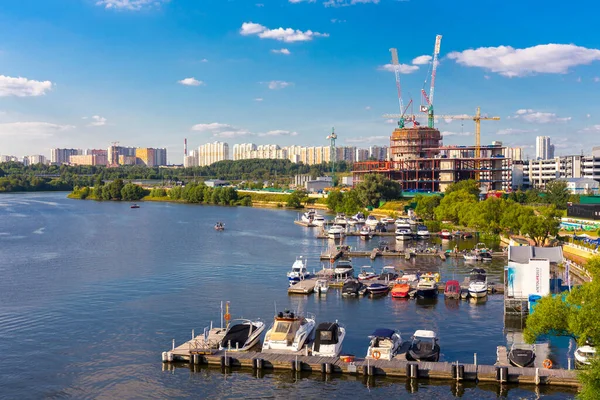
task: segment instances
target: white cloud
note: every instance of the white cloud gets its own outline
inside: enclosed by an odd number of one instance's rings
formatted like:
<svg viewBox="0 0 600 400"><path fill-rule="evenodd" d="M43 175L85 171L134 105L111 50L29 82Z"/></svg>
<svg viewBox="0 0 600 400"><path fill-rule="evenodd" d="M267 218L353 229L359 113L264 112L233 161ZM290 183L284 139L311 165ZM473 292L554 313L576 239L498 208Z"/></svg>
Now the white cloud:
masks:
<svg viewBox="0 0 600 400"><path fill-rule="evenodd" d="M432 57L428 55L421 55L423 56L419 56L413 59L412 64L417 65L425 65L429 63L432 59Z"/></svg>
<svg viewBox="0 0 600 400"><path fill-rule="evenodd" d="M259 134L257 135L263 137L276 136L296 136L299 134L298 133L294 131L282 130L274 130Z"/></svg>
<svg viewBox="0 0 600 400"><path fill-rule="evenodd" d="M581 83L582 80L581 77L578 77L576 80L577 83Z"/></svg>
<svg viewBox="0 0 600 400"><path fill-rule="evenodd" d="M487 80L491 79L490 78L490 76L488 75L484 75L484 78Z"/></svg>
<svg viewBox="0 0 600 400"><path fill-rule="evenodd" d="M593 81L597 83L600 82L600 77L595 77L594 76Z"/></svg>
<svg viewBox="0 0 600 400"><path fill-rule="evenodd" d="M295 131L281 130L273 130L262 133L255 133L249 130L235 127L229 124L218 123L214 122L215 123L199 124L195 125L191 128L192 130L204 133L212 133L212 137L219 138L232 138L249 136L258 137L267 137L290 136L296 136L299 134Z"/></svg>
<svg viewBox="0 0 600 400"><path fill-rule="evenodd" d="M399 64L399 69L401 74L410 74L420 69L419 68L419 67L415 65ZM377 69L387 71L391 72L395 72L394 65L392 64L386 64L379 67Z"/></svg>
<svg viewBox="0 0 600 400"><path fill-rule="evenodd" d="M159 6L170 1L171 0L97 0L96 5L105 7L107 9L112 9L135 10L139 10L146 7Z"/></svg>
<svg viewBox="0 0 600 400"><path fill-rule="evenodd" d="M293 83L284 81L273 80L274 81L265 82L260 82L267 85L269 89L274 90L283 89L285 88L293 85Z"/></svg>
<svg viewBox="0 0 600 400"><path fill-rule="evenodd" d="M327 7L342 7L354 5L359 4L377 4L381 1L379 0L326 0L323 4Z"/></svg>
<svg viewBox="0 0 600 400"><path fill-rule="evenodd" d="M254 101L258 102L262 102L263 100L263 98L255 98Z"/></svg>
<svg viewBox="0 0 600 400"><path fill-rule="evenodd" d="M257 7L264 7L264 4L262 3L258 3L254 5Z"/></svg>
<svg viewBox="0 0 600 400"><path fill-rule="evenodd" d="M542 112L536 111L532 109L520 109L516 111L515 115L510 118L513 119L521 119L526 122L533 123L538 123L543 124L548 123L567 122L571 120L571 117L559 117L554 113Z"/></svg>
<svg viewBox="0 0 600 400"><path fill-rule="evenodd" d="M587 119L588 118L591 118L591 114L587 113L589 114L586 114Z"/></svg>
<svg viewBox="0 0 600 400"><path fill-rule="evenodd" d="M200 86L205 85L205 83L194 78L195 77L190 77L178 81L178 83L183 85L190 86Z"/></svg>
<svg viewBox="0 0 600 400"><path fill-rule="evenodd" d="M524 129L506 128L507 129L502 129L497 131L496 135L514 135L528 133L535 132L539 131L537 129L533 129L529 130L528 129Z"/></svg>
<svg viewBox="0 0 600 400"><path fill-rule="evenodd" d="M398 121L395 119L386 119L384 122L387 124L397 124Z"/></svg>
<svg viewBox="0 0 600 400"><path fill-rule="evenodd" d="M471 132L456 132L448 131L444 131L440 133L443 136L471 136L474 134Z"/></svg>
<svg viewBox="0 0 600 400"><path fill-rule="evenodd" d="M254 134L246 130L241 129L237 129L235 130L223 131L219 132L215 132L212 137L221 138L233 138L247 136L254 136Z"/></svg>
<svg viewBox="0 0 600 400"><path fill-rule="evenodd" d="M286 48L283 48L279 49L272 49L271 52L275 54L280 54L289 55L292 53Z"/></svg>
<svg viewBox="0 0 600 400"><path fill-rule="evenodd" d="M11 123L0 123L0 136L17 136L21 137L25 136L29 138L42 138L52 136L56 133L76 128L71 125L62 125L45 122L13 122Z"/></svg>
<svg viewBox="0 0 600 400"><path fill-rule="evenodd" d="M592 126L582 129L582 132L596 132L600 133L600 125L592 125Z"/></svg>
<svg viewBox="0 0 600 400"><path fill-rule="evenodd" d="M244 22L240 30L240 34L245 36L254 35L258 35L259 38L264 39L271 39L291 43L291 42L310 41L317 37L328 37L330 34L324 33L314 32L310 30L304 31L288 28L269 29L263 25L251 22Z"/></svg>
<svg viewBox="0 0 600 400"><path fill-rule="evenodd" d="M199 61L202 63L207 63L208 61L208 59L207 58L203 58L203 59Z"/></svg>
<svg viewBox="0 0 600 400"><path fill-rule="evenodd" d="M53 83L49 81L40 81L32 80L22 77L18 77L18 78L0 75L0 97L13 96L19 97L36 96L40 96L46 94L46 92L52 89Z"/></svg>
<svg viewBox="0 0 600 400"><path fill-rule="evenodd" d="M330 21L335 24L336 23L344 23L347 21L345 20L338 19L336 18L332 18Z"/></svg>
<svg viewBox="0 0 600 400"><path fill-rule="evenodd" d="M365 110L371 110L371 106L367 106L366 105Z"/></svg>
<svg viewBox="0 0 600 400"><path fill-rule="evenodd" d="M224 124L215 122L214 123L202 124L198 124L194 125L191 129L195 131L204 132L212 132L232 129L232 126L228 124Z"/></svg>
<svg viewBox="0 0 600 400"><path fill-rule="evenodd" d="M288 3L296 4L304 2L311 3L313 3L317 1L315 0L287 0L290 2Z"/></svg>
<svg viewBox="0 0 600 400"><path fill-rule="evenodd" d="M349 144L354 143L368 143L379 142L388 141L390 140L390 136L369 136L367 137L348 138L344 141Z"/></svg>
<svg viewBox="0 0 600 400"><path fill-rule="evenodd" d="M450 53L448 57L455 60L459 64L472 67L479 67L509 77L521 77L538 73L564 74L568 72L569 68L581 65L587 65L600 59L600 50L582 47L571 44L545 44L522 49L515 49L511 46L485 47Z"/></svg>
<svg viewBox="0 0 600 400"><path fill-rule="evenodd" d="M106 125L106 123L107 119L103 117L96 115L95 115L91 117L92 121L89 125L90 126L102 126Z"/></svg>

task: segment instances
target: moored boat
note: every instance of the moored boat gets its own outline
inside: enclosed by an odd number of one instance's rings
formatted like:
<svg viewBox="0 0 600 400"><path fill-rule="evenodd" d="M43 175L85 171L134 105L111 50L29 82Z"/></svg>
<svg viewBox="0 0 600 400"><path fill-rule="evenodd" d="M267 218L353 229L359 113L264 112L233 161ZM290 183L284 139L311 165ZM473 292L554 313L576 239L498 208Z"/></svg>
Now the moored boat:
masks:
<svg viewBox="0 0 600 400"><path fill-rule="evenodd" d="M439 237L444 240L447 240L452 239L453 235L452 234L449 230L445 229L442 229L439 233Z"/></svg>
<svg viewBox="0 0 600 400"><path fill-rule="evenodd" d="M342 349L342 346L346 331L344 327L340 326L337 321L335 322L323 322L318 325L315 332L315 338L312 347L312 356L329 357L338 357Z"/></svg>
<svg viewBox="0 0 600 400"><path fill-rule="evenodd" d="M363 281L375 279L378 277L373 268L374 267L368 266L362 266L358 275L358 280Z"/></svg>
<svg viewBox="0 0 600 400"><path fill-rule="evenodd" d="M313 224L317 226L324 226L326 222L326 220L324 216L316 213L313 219Z"/></svg>
<svg viewBox="0 0 600 400"><path fill-rule="evenodd" d="M366 293L373 296L378 295L382 295L386 294L389 290L389 286L384 284L378 283L371 283L366 285Z"/></svg>
<svg viewBox="0 0 600 400"><path fill-rule="evenodd" d="M391 296L394 298L407 298L411 289L411 287L408 281L400 279L392 288L391 291Z"/></svg>
<svg viewBox="0 0 600 400"><path fill-rule="evenodd" d="M315 288L314 289L316 293L321 294L326 294L329 288L329 284L327 280L325 279L318 279L315 284Z"/></svg>
<svg viewBox="0 0 600 400"><path fill-rule="evenodd" d="M137 209L141 207L137 204L132 204L130 207L130 208L135 209Z"/></svg>
<svg viewBox="0 0 600 400"><path fill-rule="evenodd" d="M312 224L317 213L314 209L310 209L302 214L301 219L301 221L308 224Z"/></svg>
<svg viewBox="0 0 600 400"><path fill-rule="evenodd" d="M578 367L585 367L591 364L592 358L596 357L596 351L595 347L588 344L577 348L574 353L575 362Z"/></svg>
<svg viewBox="0 0 600 400"><path fill-rule="evenodd" d="M334 224L327 232L328 237L332 239L338 239L345 235L345 228L342 226L338 224Z"/></svg>
<svg viewBox="0 0 600 400"><path fill-rule="evenodd" d="M488 290L488 286L486 272L484 269L479 268L475 268L471 270L470 277L470 281L468 290L470 296L475 298L479 298L487 296Z"/></svg>
<svg viewBox="0 0 600 400"><path fill-rule="evenodd" d="M365 224L371 227L376 227L379 222L373 215L368 215L365 221Z"/></svg>
<svg viewBox="0 0 600 400"><path fill-rule="evenodd" d="M235 351L247 351L256 345L259 341L261 335L265 328L264 322L258 320L254 321L243 319L238 319L230 322L227 327L225 334L219 345L220 350Z"/></svg>
<svg viewBox="0 0 600 400"><path fill-rule="evenodd" d="M373 233L369 227L365 225L360 229L359 234L361 238L361 239L366 240L370 239L373 237Z"/></svg>
<svg viewBox="0 0 600 400"><path fill-rule="evenodd" d="M338 213L335 218L334 220L334 224L345 226L348 222L348 221L344 213Z"/></svg>
<svg viewBox="0 0 600 400"><path fill-rule="evenodd" d="M295 261L292 266L291 272L288 272L287 276L289 280L290 285L302 280L309 278L310 274L307 269L307 259L300 256Z"/></svg>
<svg viewBox="0 0 600 400"><path fill-rule="evenodd" d="M481 258L477 252L476 252L470 251L472 252L466 253L462 256L465 260L466 261L480 261L481 259Z"/></svg>
<svg viewBox="0 0 600 400"><path fill-rule="evenodd" d="M264 350L271 350L282 353L296 352L302 349L302 348L312 333L315 327L315 320L312 315L302 316L286 309L284 312L279 312L274 318L274 322L270 329L266 333L262 348Z"/></svg>
<svg viewBox="0 0 600 400"><path fill-rule="evenodd" d="M392 329L381 328L376 330L369 336L370 342L365 359L376 359L391 360L396 354L402 343L401 335Z"/></svg>
<svg viewBox="0 0 600 400"><path fill-rule="evenodd" d="M217 222L214 227L215 230L219 231L223 231L225 229L225 225L221 222Z"/></svg>
<svg viewBox="0 0 600 400"><path fill-rule="evenodd" d="M426 226L424 225L418 225L417 230L417 238L420 239L425 239L429 238L430 234Z"/></svg>
<svg viewBox="0 0 600 400"><path fill-rule="evenodd" d="M413 336L412 342L407 352L407 359L411 360L435 362L439 361L440 349L437 336L434 331L426 330L417 330Z"/></svg>
<svg viewBox="0 0 600 400"><path fill-rule="evenodd" d="M397 229L410 229L411 226L409 222L406 218L399 218L395 220L395 225Z"/></svg>
<svg viewBox="0 0 600 400"><path fill-rule="evenodd" d="M365 287L363 283L353 278L349 278L343 283L342 290L342 296L346 296L357 297L361 295L365 291Z"/></svg>
<svg viewBox="0 0 600 400"><path fill-rule="evenodd" d="M398 272L394 266L384 266L380 275L379 276L379 280L381 280L387 282L391 282L395 280L399 277L399 273Z"/></svg>
<svg viewBox="0 0 600 400"><path fill-rule="evenodd" d="M459 299L461 290L460 283L456 280L450 280L446 282L446 283L444 291L444 295L446 298L455 299Z"/></svg>
<svg viewBox="0 0 600 400"><path fill-rule="evenodd" d="M521 344L513 344L508 354L508 359L511 364L517 367L525 368L530 366L534 363L535 357L535 345Z"/></svg>
<svg viewBox="0 0 600 400"><path fill-rule="evenodd" d="M351 218L358 224L364 224L366 220L365 217L365 215L361 212L360 212L356 214Z"/></svg>
<svg viewBox="0 0 600 400"><path fill-rule="evenodd" d="M438 288L437 283L433 277L429 276L421 276L417 284L416 289L416 295L421 298L433 298L437 297L438 292Z"/></svg>
<svg viewBox="0 0 600 400"><path fill-rule="evenodd" d="M354 274L354 269L350 260L344 260L346 259L342 260L338 260L334 268L334 276L337 278L343 278L352 277Z"/></svg>
<svg viewBox="0 0 600 400"><path fill-rule="evenodd" d="M396 240L401 241L405 241L410 240L413 238L413 234L410 229L401 228L397 228L399 229L396 229L395 234Z"/></svg>
<svg viewBox="0 0 600 400"><path fill-rule="evenodd" d="M383 217L379 220L383 223L386 224L393 224L395 221L395 219L390 217Z"/></svg>

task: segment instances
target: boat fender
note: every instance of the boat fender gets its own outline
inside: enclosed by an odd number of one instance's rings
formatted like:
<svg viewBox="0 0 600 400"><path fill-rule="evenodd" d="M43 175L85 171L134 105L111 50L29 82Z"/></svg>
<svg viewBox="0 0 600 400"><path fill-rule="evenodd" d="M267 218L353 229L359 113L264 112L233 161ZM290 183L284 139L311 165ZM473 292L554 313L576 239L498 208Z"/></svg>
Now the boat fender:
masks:
<svg viewBox="0 0 600 400"><path fill-rule="evenodd" d="M544 368L548 369L552 369L553 364L551 360L549 359L545 359L542 364Z"/></svg>
<svg viewBox="0 0 600 400"><path fill-rule="evenodd" d="M373 358L377 360L380 359L381 355L380 351L376 350L372 353Z"/></svg>

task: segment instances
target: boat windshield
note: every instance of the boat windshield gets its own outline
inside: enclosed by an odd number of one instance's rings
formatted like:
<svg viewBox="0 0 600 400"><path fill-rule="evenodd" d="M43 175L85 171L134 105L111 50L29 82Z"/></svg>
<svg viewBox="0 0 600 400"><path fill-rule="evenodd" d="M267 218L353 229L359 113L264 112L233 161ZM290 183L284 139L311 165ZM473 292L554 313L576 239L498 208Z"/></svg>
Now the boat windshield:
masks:
<svg viewBox="0 0 600 400"><path fill-rule="evenodd" d="M286 333L290 330L291 324L292 326L291 322L282 321L278 321L276 325L275 324L274 332L277 333Z"/></svg>

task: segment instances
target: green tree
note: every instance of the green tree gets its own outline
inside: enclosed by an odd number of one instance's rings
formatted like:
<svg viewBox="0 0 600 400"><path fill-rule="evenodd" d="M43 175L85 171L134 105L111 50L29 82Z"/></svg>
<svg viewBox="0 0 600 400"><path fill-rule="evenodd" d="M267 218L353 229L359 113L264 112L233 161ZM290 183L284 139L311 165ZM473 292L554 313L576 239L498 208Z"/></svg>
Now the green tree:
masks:
<svg viewBox="0 0 600 400"><path fill-rule="evenodd" d="M464 190L473 195L477 198L479 198L480 192L479 184L473 178L468 180L463 180L450 184L446 189L444 193L447 195L453 192Z"/></svg>
<svg viewBox="0 0 600 400"><path fill-rule="evenodd" d="M597 346L600 342L600 295L600 256L596 256L588 261L586 268L592 277L591 281L584 283L578 287L574 287L569 294L555 297L548 295L541 299L536 307L535 312L528 316L524 336L527 341L532 343L541 336L550 334L571 336L575 338L579 345L583 345L588 341ZM583 386L578 397L583 400L596 400L600 391L600 357L594 357L592 361L590 367L579 372L579 378Z"/></svg>
<svg viewBox="0 0 600 400"><path fill-rule="evenodd" d="M521 232L529 236L534 241L536 246L543 246L548 238L557 234L560 228L561 214L553 204L540 210L538 215L528 215L520 217L521 228Z"/></svg>
<svg viewBox="0 0 600 400"><path fill-rule="evenodd" d="M145 196L146 192L141 186L129 183L124 185L121 191L121 199L127 201L134 201L142 199Z"/></svg>
<svg viewBox="0 0 600 400"><path fill-rule="evenodd" d="M119 179L116 179L108 185L110 198L108 199L116 200L120 200L121 198L121 191L124 187L124 183L122 179L118 178Z"/></svg>
<svg viewBox="0 0 600 400"><path fill-rule="evenodd" d="M433 220L435 216L435 208L439 206L442 197L436 195L434 196L425 196L419 193L415 198L417 205L415 209L416 214L425 220Z"/></svg>
<svg viewBox="0 0 600 400"><path fill-rule="evenodd" d="M354 189L345 193L343 197L342 206L342 211L347 215L352 215L357 213L363 208L357 192Z"/></svg>
<svg viewBox="0 0 600 400"><path fill-rule="evenodd" d="M382 174L367 174L361 182L353 189L356 190L359 198L363 206L368 206L377 207L381 200L392 200L400 198L402 193L400 185L397 182L386 179Z"/></svg>
<svg viewBox="0 0 600 400"><path fill-rule="evenodd" d="M477 196L465 190L460 190L458 191L453 191L449 194L445 195L443 199L442 198L439 205L435 210L435 216L437 220L444 221L450 221L457 224L463 220L470 207L474 206L477 202Z"/></svg>
<svg viewBox="0 0 600 400"><path fill-rule="evenodd" d="M287 207L294 208L301 208L302 206L301 199L302 201L303 195L300 191L295 191L289 195L287 201Z"/></svg>
<svg viewBox="0 0 600 400"><path fill-rule="evenodd" d="M329 191L326 201L329 210L334 211L338 211L343 205L343 201L344 195L341 191L337 190L334 190L330 192Z"/></svg>
<svg viewBox="0 0 600 400"><path fill-rule="evenodd" d="M540 196L540 192L538 189L532 188L534 189L527 190L525 193L525 200L527 204L539 204L544 202L544 199Z"/></svg>
<svg viewBox="0 0 600 400"><path fill-rule="evenodd" d="M567 183L562 180L555 180L547 183L545 191L546 196L546 200L549 204L553 204L559 209L567 209L567 202L569 201L570 193L567 187Z"/></svg>

